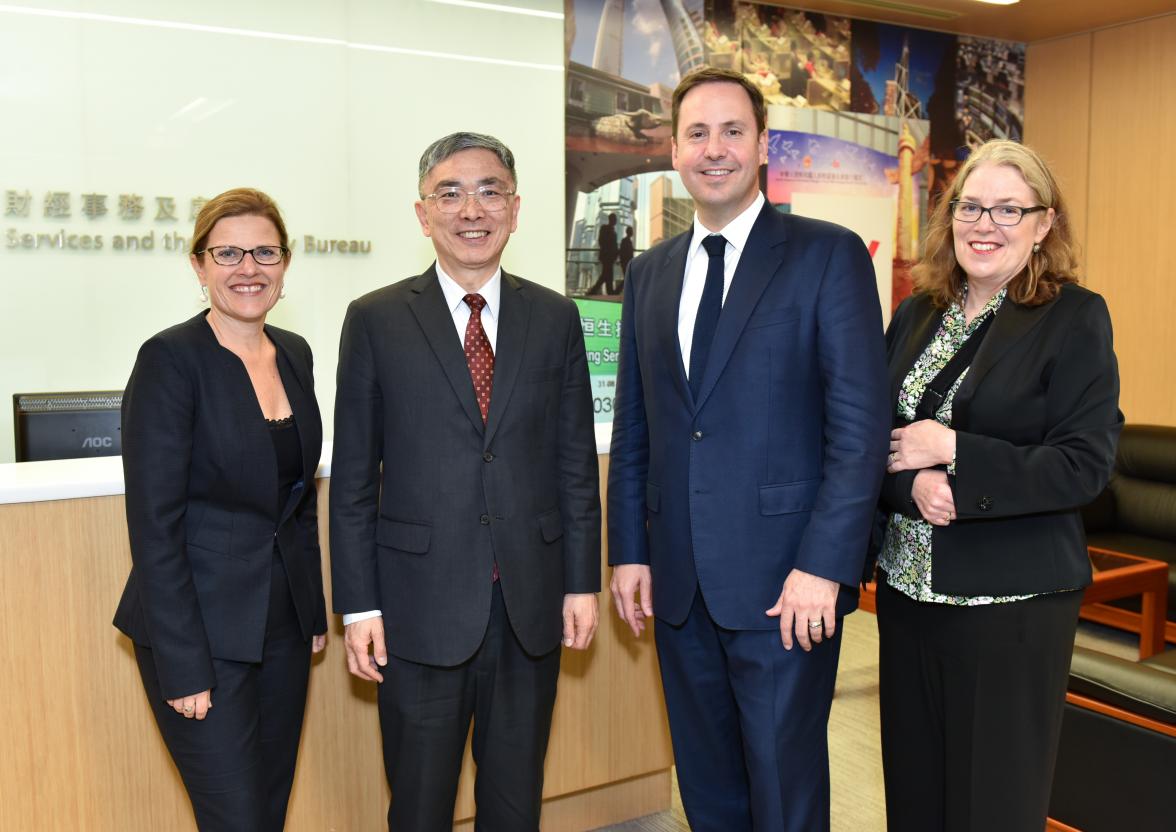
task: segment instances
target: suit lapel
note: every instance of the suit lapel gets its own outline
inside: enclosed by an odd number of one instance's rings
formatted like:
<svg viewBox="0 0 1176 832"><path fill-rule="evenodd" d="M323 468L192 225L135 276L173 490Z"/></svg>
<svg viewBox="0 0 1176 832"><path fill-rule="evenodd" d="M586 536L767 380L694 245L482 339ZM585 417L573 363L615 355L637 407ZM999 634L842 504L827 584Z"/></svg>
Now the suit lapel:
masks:
<svg viewBox="0 0 1176 832"><path fill-rule="evenodd" d="M748 238L722 308L695 409L702 407L730 358L750 316L767 286L779 268L783 258L782 252L775 248L785 241L787 233L771 205L765 202Z"/></svg>
<svg viewBox="0 0 1176 832"><path fill-rule="evenodd" d="M667 284L665 290L657 293L664 299L672 298L674 302L657 301L652 304L657 316L655 336L660 348L659 352L667 363L667 370L678 393L687 407L693 407L693 400L689 388L678 333L678 321L681 295L684 282L687 256L693 234L692 229L679 236L678 240L671 244L659 281Z"/></svg>
<svg viewBox="0 0 1176 832"><path fill-rule="evenodd" d="M493 382L486 427L485 446L489 445L502 421L517 381L526 345L531 309L530 301L521 283L514 277L503 272L501 281L500 304L495 351Z"/></svg>
<svg viewBox="0 0 1176 832"><path fill-rule="evenodd" d="M235 353L220 344L206 320L201 326L212 358L220 369L218 375L227 381L229 389L224 392L230 400L226 405L226 413L231 412L235 429L220 438L226 445L226 450L235 458L238 465L237 481L238 493L248 495L253 493L276 495L278 486L275 453L261 407L244 363Z"/></svg>
<svg viewBox="0 0 1176 832"><path fill-rule="evenodd" d="M905 332L897 333L900 340L893 358L889 363L890 402L897 402L903 380L932 337L942 317L941 311L927 298L924 303L913 311L910 323L904 327Z"/></svg>
<svg viewBox="0 0 1176 832"><path fill-rule="evenodd" d="M451 311L447 306L434 268L430 267L428 271L417 278L412 290L415 294L410 303L410 307L440 364L447 379L466 414L479 433L485 431L461 341L456 335Z"/></svg>
<svg viewBox="0 0 1176 832"><path fill-rule="evenodd" d="M279 519L279 525L287 519L303 495L306 482L313 482L321 449L321 437L311 427L319 421L317 406L309 392L314 388L308 376L309 368L294 359L283 340L267 326L267 332L278 351L278 368L287 397L291 405L302 451L303 481L292 492Z"/></svg>
<svg viewBox="0 0 1176 832"><path fill-rule="evenodd" d="M1017 304L1006 298L999 309L983 342L980 346L953 400L953 425L965 426L968 407L977 387L994 365L1043 320L1053 307L1052 303L1034 307Z"/></svg>

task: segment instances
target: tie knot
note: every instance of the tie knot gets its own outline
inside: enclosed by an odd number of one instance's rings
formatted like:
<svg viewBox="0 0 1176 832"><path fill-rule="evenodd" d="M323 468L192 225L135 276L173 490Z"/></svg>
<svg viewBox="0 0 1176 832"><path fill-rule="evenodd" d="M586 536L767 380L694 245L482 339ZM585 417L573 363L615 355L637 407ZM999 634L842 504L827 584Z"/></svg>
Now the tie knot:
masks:
<svg viewBox="0 0 1176 832"><path fill-rule="evenodd" d="M723 257L725 253L726 239L721 235L715 234L704 237L702 244L706 250L710 258Z"/></svg>
<svg viewBox="0 0 1176 832"><path fill-rule="evenodd" d="M463 299L465 303L469 306L473 313L479 313L486 305L486 300L481 294L466 294Z"/></svg>

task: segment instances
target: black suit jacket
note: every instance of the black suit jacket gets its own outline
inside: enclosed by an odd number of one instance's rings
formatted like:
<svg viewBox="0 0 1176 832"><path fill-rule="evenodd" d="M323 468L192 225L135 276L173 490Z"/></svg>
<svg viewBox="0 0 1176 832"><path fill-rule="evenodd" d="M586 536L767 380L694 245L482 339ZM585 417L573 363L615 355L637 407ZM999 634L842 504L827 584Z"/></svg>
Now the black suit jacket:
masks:
<svg viewBox="0 0 1176 832"><path fill-rule="evenodd" d="M434 268L428 272L360 297L349 308L341 335L330 495L333 604L338 613L382 610L388 650L402 659L440 666L453 666L471 656L481 642L490 615L492 563L498 561L504 600L511 624L524 649L537 656L558 647L562 632L562 601L565 594L597 592L600 586L600 517L598 473L589 378L578 312L572 300L503 272L492 394L487 423L483 425L463 350Z"/></svg>
<svg viewBox="0 0 1176 832"><path fill-rule="evenodd" d="M951 481L958 520L945 527L934 526L932 588L937 593L967 595L1029 594L1080 588L1089 583L1091 574L1079 508L1095 499L1110 478L1123 417L1118 408L1119 382L1108 309L1100 296L1071 283L1050 303L1032 308L1004 301L953 400L952 422L957 436L957 471ZM890 401L896 403L901 383L941 322L942 314L924 294L903 301L887 332ZM881 501L885 509L920 517L910 497L915 470L886 476Z"/></svg>
<svg viewBox="0 0 1176 832"><path fill-rule="evenodd" d="M297 423L302 448L303 476L279 517L277 469L272 440L243 362L218 343L203 314L158 334L142 345L124 395L122 427L126 505L133 566L113 624L139 644L152 648L163 696L173 698L216 687L211 658L253 662L262 659L274 545L280 548L304 638L327 631L320 566L315 479L322 442L321 421L314 393L311 349L299 335L267 325L265 331L278 350L278 368Z"/></svg>

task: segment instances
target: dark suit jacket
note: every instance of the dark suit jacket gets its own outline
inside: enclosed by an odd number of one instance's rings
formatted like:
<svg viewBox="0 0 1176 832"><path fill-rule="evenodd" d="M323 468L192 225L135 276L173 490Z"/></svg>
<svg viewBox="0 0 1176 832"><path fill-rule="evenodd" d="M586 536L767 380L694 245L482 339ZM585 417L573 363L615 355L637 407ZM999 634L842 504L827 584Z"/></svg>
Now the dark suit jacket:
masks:
<svg viewBox="0 0 1176 832"><path fill-rule="evenodd" d="M953 401L952 420L957 438L957 471L951 481L958 520L945 527L934 526L932 588L938 593L976 596L1038 593L1081 588L1090 582L1091 573L1079 509L1103 491L1111 473L1123 418L1118 409L1119 382L1109 314L1102 297L1071 283L1050 303L1032 308L1004 301ZM916 295L902 302L887 332L891 412L904 378L933 335L943 316L926 295ZM910 497L915 470L885 477L882 504L886 509L920 517Z"/></svg>
<svg viewBox="0 0 1176 832"><path fill-rule="evenodd" d="M867 250L856 234L836 225L779 213L766 204L754 225L723 306L697 403L691 396L677 334L679 303L691 230L650 250L631 263L623 303L621 350L609 476L609 550L611 563L651 563L655 615L674 624L684 621L699 585L713 620L729 629L775 629L779 620L766 616L792 567L844 584L839 611L853 609L886 453L889 412L886 399L882 324L873 270Z"/></svg>
<svg viewBox="0 0 1176 832"><path fill-rule="evenodd" d="M155 335L142 346L124 395L122 428L126 505L133 566L113 624L141 645L151 647L163 695L169 699L216 687L211 658L248 662L261 661L269 599L274 544L280 548L304 638L327 632L318 540L315 476L322 445L321 423L313 388L311 351L304 338L267 324L265 332L277 347L279 371L294 414L302 446L303 479L278 517L278 476L272 440L243 362L218 343L203 314Z"/></svg>
<svg viewBox="0 0 1176 832"><path fill-rule="evenodd" d="M497 560L508 618L524 649L537 656L555 649L561 641L563 595L599 591L600 506L592 406L584 343L577 309L572 300L503 272L493 384L487 424L483 425L462 346L433 267L423 274L370 293L350 304L341 335L330 502L333 603L337 613L382 610L388 650L402 659L439 666L454 666L472 655L481 642L490 615L492 563Z"/></svg>

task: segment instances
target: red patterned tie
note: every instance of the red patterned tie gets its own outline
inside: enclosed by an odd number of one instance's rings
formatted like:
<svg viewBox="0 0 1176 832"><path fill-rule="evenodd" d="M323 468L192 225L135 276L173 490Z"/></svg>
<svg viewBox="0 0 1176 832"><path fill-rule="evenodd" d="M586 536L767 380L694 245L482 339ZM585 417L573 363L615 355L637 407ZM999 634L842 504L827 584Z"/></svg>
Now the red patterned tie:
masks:
<svg viewBox="0 0 1176 832"><path fill-rule="evenodd" d="M464 350L472 381L483 422L487 421L489 404L493 382L494 354L481 322L481 310L486 306L486 300L479 294L466 294L464 300L471 310L464 337Z"/></svg>
<svg viewBox="0 0 1176 832"><path fill-rule="evenodd" d="M479 294L466 294L463 300L471 310L464 337L464 350L483 423L487 422L489 403L493 384L494 354L487 336L481 322L481 310L486 306L486 300ZM495 560L492 570L492 582L499 581L499 570Z"/></svg>

